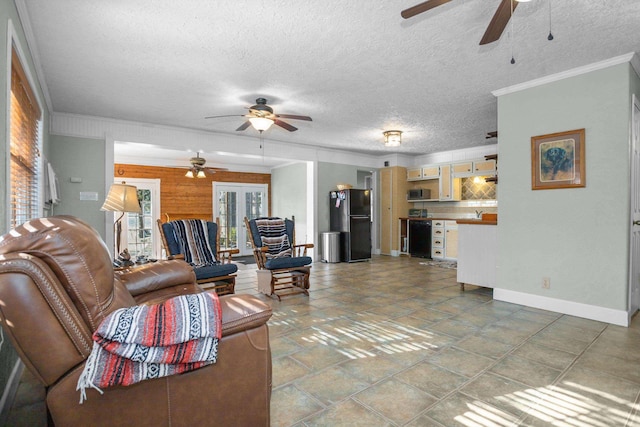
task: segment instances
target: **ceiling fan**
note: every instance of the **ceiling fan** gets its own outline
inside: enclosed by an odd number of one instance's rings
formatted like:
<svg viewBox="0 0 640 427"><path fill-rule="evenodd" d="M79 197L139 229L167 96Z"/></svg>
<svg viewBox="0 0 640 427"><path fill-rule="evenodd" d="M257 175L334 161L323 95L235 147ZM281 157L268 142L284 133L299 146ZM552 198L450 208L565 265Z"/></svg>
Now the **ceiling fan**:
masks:
<svg viewBox="0 0 640 427"><path fill-rule="evenodd" d="M279 119L283 118L299 120L312 121L310 117L306 116L286 114L275 114L265 98L256 98L256 105L248 107L249 113L245 115L226 115L205 117L205 119L228 117L245 117L249 119L236 129L236 131L244 131L251 125L261 133L274 124L291 132L296 131L297 128Z"/></svg>
<svg viewBox="0 0 640 427"><path fill-rule="evenodd" d="M191 166L187 168L189 169L185 175L186 177L193 178L205 178L207 172L211 174L215 173L217 171L227 171L227 168L207 167L203 166L206 164L206 159L199 156L200 153L198 152L196 157L190 158Z"/></svg>
<svg viewBox="0 0 640 427"><path fill-rule="evenodd" d="M519 2L527 2L531 0L501 0L499 5L482 38L479 44L484 45L499 40L504 30ZM401 16L405 19L407 19L449 2L452 0L427 0L417 5L402 11Z"/></svg>

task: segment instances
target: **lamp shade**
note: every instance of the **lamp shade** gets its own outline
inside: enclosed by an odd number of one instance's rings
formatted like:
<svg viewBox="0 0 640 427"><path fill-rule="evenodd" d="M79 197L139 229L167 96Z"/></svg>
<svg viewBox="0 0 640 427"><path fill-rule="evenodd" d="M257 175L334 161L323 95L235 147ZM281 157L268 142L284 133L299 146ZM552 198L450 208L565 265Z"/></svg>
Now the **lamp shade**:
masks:
<svg viewBox="0 0 640 427"><path fill-rule="evenodd" d="M251 117L253 118L249 118L249 120L254 128L259 131L261 132L266 130L269 129L274 122L272 119L261 117Z"/></svg>
<svg viewBox="0 0 640 427"><path fill-rule="evenodd" d="M137 187L123 183L119 184L115 183L111 185L111 187L105 201L101 209L103 211L129 212L140 213L141 209L137 194Z"/></svg>

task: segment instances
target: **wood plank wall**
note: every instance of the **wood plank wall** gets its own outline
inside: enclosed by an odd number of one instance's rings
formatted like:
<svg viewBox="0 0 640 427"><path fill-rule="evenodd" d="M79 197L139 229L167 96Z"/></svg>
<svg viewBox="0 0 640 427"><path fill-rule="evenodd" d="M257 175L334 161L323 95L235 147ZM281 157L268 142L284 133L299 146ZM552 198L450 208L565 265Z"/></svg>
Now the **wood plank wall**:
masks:
<svg viewBox="0 0 640 427"><path fill-rule="evenodd" d="M186 169L122 164L114 164L114 177L124 181L128 178L161 179L160 189L161 217L162 221L167 221L167 215L170 220L185 219L213 219L213 198L212 193L213 189L212 182L229 182L253 184L268 184L269 192L269 204L271 199L271 174L224 171L219 171L214 174L210 174L205 178L185 178ZM271 205L268 212L271 212Z"/></svg>

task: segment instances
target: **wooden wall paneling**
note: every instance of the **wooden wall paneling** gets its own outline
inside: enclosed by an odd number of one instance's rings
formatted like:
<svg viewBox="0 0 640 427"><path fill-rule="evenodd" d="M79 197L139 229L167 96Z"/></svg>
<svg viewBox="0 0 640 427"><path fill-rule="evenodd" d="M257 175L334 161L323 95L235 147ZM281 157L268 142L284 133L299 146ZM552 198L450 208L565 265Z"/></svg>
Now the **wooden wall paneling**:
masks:
<svg viewBox="0 0 640 427"><path fill-rule="evenodd" d="M271 174L224 171L219 171L214 174L210 174L205 178L188 178L184 176L186 172L186 168L176 168L119 164L114 164L114 178L125 180L129 178L161 179L160 190L161 219L165 222L168 214L169 220L186 219L213 219L212 182L232 182L252 184L268 184L269 192L269 214L271 210L270 202L271 198Z"/></svg>

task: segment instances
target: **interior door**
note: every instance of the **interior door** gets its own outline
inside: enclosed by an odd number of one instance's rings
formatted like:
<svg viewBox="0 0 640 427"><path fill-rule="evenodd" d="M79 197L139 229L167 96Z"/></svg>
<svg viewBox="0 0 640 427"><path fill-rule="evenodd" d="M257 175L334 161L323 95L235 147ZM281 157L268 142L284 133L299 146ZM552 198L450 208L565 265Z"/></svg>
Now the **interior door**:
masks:
<svg viewBox="0 0 640 427"><path fill-rule="evenodd" d="M220 222L220 247L227 249L239 249L241 256L252 255L252 247L244 223L244 217L252 219L268 215L268 184L218 183L213 183L214 216L218 217Z"/></svg>
<svg viewBox="0 0 640 427"><path fill-rule="evenodd" d="M631 210L630 243L629 266L629 316L632 316L640 307L640 101L634 95L632 109L631 152L631 183L630 188L631 192L630 199Z"/></svg>

